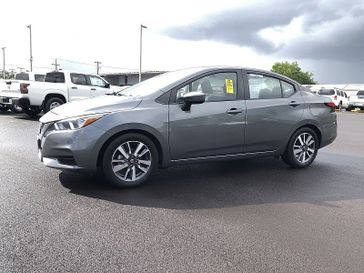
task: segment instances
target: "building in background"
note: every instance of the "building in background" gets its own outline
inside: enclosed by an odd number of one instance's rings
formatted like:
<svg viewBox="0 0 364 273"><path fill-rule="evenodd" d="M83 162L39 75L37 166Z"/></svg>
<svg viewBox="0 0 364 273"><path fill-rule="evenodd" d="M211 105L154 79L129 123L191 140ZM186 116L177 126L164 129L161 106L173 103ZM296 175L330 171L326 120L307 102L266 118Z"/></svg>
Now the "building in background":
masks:
<svg viewBox="0 0 364 273"><path fill-rule="evenodd" d="M100 75L104 78L112 85L124 86L128 86L133 85L139 82L139 73L137 72L123 72L121 73L107 73ZM146 80L166 72L167 71L147 71L142 73L142 81Z"/></svg>

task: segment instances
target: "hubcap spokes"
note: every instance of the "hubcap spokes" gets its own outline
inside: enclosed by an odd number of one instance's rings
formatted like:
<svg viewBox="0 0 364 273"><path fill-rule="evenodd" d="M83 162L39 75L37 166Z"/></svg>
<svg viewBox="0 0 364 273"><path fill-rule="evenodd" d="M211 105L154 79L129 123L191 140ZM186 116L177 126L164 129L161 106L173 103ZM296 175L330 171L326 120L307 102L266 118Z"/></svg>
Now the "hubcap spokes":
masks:
<svg viewBox="0 0 364 273"><path fill-rule="evenodd" d="M50 110L51 110L61 105L59 102L54 102L50 104Z"/></svg>
<svg viewBox="0 0 364 273"><path fill-rule="evenodd" d="M116 176L120 178L125 181L129 181L133 182L141 178L148 172L152 162L151 153L148 147L144 143L137 141L128 141L123 143L117 147L113 154L111 163L112 169Z"/></svg>
<svg viewBox="0 0 364 273"><path fill-rule="evenodd" d="M315 152L315 141L313 137L310 133L301 133L296 139L294 143L293 150L294 155L297 161L303 164L311 160Z"/></svg>

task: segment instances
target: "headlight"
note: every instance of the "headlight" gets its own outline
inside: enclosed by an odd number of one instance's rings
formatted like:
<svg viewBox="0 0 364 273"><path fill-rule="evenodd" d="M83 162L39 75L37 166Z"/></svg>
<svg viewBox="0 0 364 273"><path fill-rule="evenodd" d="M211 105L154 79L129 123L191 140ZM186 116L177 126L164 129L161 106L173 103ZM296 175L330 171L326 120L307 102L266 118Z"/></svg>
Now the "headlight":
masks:
<svg viewBox="0 0 364 273"><path fill-rule="evenodd" d="M94 115L92 116L85 116L74 118L63 120L59 121L54 124L54 127L56 131L65 130L73 130L82 128L89 125L104 116L102 115Z"/></svg>

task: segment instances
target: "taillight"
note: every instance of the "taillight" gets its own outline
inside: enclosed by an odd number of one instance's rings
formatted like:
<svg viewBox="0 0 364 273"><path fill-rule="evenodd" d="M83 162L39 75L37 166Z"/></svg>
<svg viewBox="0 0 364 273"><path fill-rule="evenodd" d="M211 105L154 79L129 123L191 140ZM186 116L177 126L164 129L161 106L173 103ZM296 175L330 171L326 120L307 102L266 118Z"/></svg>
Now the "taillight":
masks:
<svg viewBox="0 0 364 273"><path fill-rule="evenodd" d="M336 107L335 103L333 102L325 102L325 105L331 108L332 111L330 112L334 112Z"/></svg>
<svg viewBox="0 0 364 273"><path fill-rule="evenodd" d="M337 100L337 95L335 95L334 98L334 100Z"/></svg>
<svg viewBox="0 0 364 273"><path fill-rule="evenodd" d="M28 93L28 89L27 87L31 84L25 83L21 83L20 86L20 91L22 94L26 94Z"/></svg>

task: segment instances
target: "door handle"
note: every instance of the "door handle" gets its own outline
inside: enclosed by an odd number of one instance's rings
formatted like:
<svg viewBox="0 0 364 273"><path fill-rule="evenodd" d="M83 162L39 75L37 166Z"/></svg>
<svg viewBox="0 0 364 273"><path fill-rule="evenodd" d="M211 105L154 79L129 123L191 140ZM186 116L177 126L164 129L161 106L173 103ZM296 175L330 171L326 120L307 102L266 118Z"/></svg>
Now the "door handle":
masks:
<svg viewBox="0 0 364 273"><path fill-rule="evenodd" d="M71 89L79 89L76 87L71 87Z"/></svg>
<svg viewBox="0 0 364 273"><path fill-rule="evenodd" d="M226 113L230 115L233 115L238 114L243 112L243 109L239 108L232 108L226 111Z"/></svg>
<svg viewBox="0 0 364 273"><path fill-rule="evenodd" d="M95 91L97 89L95 88L91 88L92 91Z"/></svg>
<svg viewBox="0 0 364 273"><path fill-rule="evenodd" d="M295 107L300 105L301 104L295 101L291 101L289 104L289 106L291 106Z"/></svg>

